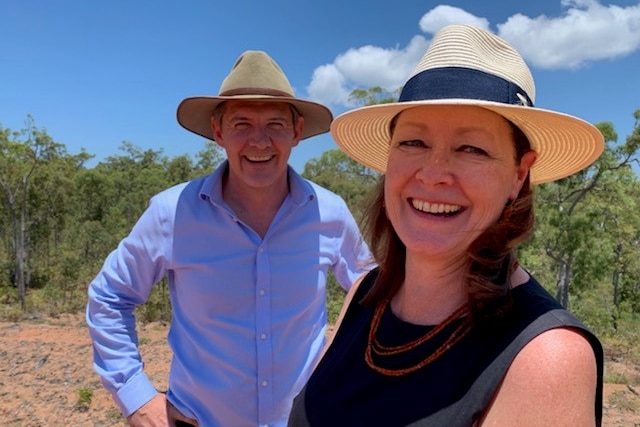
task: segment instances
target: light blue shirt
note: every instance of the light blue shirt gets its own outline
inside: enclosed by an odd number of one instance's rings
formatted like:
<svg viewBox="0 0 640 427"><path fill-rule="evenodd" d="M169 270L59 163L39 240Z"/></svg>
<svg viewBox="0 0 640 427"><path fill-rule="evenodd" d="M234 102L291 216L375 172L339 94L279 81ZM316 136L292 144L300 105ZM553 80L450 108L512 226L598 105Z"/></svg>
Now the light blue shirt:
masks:
<svg viewBox="0 0 640 427"><path fill-rule="evenodd" d="M290 192L277 213L263 239L240 220L222 199L222 177L227 167L226 161L212 174L166 190L153 197L149 206L130 233L107 258L102 269L88 287L87 320L94 347L94 367L126 417L156 395L157 391L144 372L135 331L134 308L146 301L154 285L167 275L172 306L172 320L167 340L173 353L167 397L184 415L197 419L202 427L229 426L285 426L293 399L308 379L323 347L327 322L325 282L329 268L343 288L348 289L356 278L370 268L371 255L347 206L340 197L306 180L289 168Z"/></svg>

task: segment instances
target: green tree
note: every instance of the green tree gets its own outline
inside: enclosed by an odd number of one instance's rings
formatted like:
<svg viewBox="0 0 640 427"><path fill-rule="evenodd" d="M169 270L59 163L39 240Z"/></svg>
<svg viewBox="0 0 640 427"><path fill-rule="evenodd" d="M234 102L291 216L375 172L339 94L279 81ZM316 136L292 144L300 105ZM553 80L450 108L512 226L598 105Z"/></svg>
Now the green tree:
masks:
<svg viewBox="0 0 640 427"><path fill-rule="evenodd" d="M613 178L609 180L604 188L604 196L599 201L603 207L604 212L602 226L610 241L611 261L608 271L611 278L611 306L609 313L614 331L618 329L618 322L622 313L628 311L633 315L640 312L640 262L637 255L640 248L640 184L635 173L629 165L638 163L637 152L640 142L640 110L636 110L634 114L635 121L633 131L626 139L625 143L617 147L614 154L624 160L628 158L628 162L621 162L621 166Z"/></svg>
<svg viewBox="0 0 640 427"><path fill-rule="evenodd" d="M196 177L202 175L212 172L225 158L225 154L215 141L206 140L204 149L198 152L196 156L196 165L194 171Z"/></svg>
<svg viewBox="0 0 640 427"><path fill-rule="evenodd" d="M345 153L340 150L335 149L324 152L320 159L313 159L306 163L302 176L340 195L345 201L356 217L357 219L361 214L363 201L369 192L371 191L379 176L378 173L361 165L348 157Z"/></svg>
<svg viewBox="0 0 640 427"><path fill-rule="evenodd" d="M78 296L76 290L81 265L78 254L74 247L69 247L68 230L74 229L75 190L76 192L75 176L84 169L84 164L89 157L84 151L77 155L70 155L62 144L55 155L44 157L40 167L34 171L31 188L29 192L29 208L32 213L28 231L30 252L31 253L29 271L31 271L30 288L44 288L50 299L52 308L56 307L55 312L74 310L77 306Z"/></svg>
<svg viewBox="0 0 640 427"><path fill-rule="evenodd" d="M357 104L363 106L382 104L394 102L398 99L399 89L393 92L384 89L379 86L375 86L367 89L354 89L350 94L348 99Z"/></svg>
<svg viewBox="0 0 640 427"><path fill-rule="evenodd" d="M565 307L569 307L570 288L579 293L593 285L611 273L617 243L611 233L611 219L624 220L620 216L612 215L612 206L620 206L623 184L634 176L630 173L632 166L637 160L638 141L630 137L625 144L616 145L617 135L610 123L601 123L597 125L603 135L607 145L601 157L590 167L574 175L558 181L540 185L536 190L536 209L538 220L534 241L550 259L549 269L555 277L557 300Z"/></svg>
<svg viewBox="0 0 640 427"><path fill-rule="evenodd" d="M15 277L22 309L26 309L26 290L29 279L29 263L28 229L31 213L29 209L28 198L32 175L37 168L48 158L55 156L61 145L54 142L45 130L38 129L32 116L28 115L25 124L25 129L15 132L0 127L0 186L6 205L13 237L10 241L12 248Z"/></svg>

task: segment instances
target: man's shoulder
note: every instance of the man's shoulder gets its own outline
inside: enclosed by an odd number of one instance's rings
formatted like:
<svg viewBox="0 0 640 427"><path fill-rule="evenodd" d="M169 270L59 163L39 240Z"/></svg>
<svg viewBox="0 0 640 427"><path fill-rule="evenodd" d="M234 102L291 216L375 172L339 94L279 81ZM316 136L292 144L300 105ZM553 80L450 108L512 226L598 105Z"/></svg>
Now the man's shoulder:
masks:
<svg viewBox="0 0 640 427"><path fill-rule="evenodd" d="M203 175L205 176L198 177L191 180L179 183L165 189L161 191L154 196L155 199L159 199L167 201L177 201L181 196L191 194L197 195L202 192L204 183L209 175Z"/></svg>
<svg viewBox="0 0 640 427"><path fill-rule="evenodd" d="M338 194L333 191L310 180L303 178L305 182L309 185L310 189L316 194L319 199L322 198L337 200L344 202L343 198Z"/></svg>
<svg viewBox="0 0 640 427"><path fill-rule="evenodd" d="M299 174L291 168L290 169L289 179L292 186L292 193L296 199L301 197L305 199L309 196L311 196L319 203L342 204L346 205L343 198L339 195L331 190L306 178Z"/></svg>

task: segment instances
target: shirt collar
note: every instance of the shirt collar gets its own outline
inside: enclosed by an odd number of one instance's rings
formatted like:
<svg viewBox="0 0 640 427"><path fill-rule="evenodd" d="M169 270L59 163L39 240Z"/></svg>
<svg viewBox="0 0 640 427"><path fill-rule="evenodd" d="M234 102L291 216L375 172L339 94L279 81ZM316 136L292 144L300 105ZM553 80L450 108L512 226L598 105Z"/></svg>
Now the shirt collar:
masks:
<svg viewBox="0 0 640 427"><path fill-rule="evenodd" d="M209 200L213 203L222 206L226 206L222 197L222 179L228 167L228 160L224 160L212 173L204 177L199 195L202 200ZM300 206L315 199L315 193L310 182L305 179L299 174L289 165L288 167L289 191L288 200L298 206Z"/></svg>

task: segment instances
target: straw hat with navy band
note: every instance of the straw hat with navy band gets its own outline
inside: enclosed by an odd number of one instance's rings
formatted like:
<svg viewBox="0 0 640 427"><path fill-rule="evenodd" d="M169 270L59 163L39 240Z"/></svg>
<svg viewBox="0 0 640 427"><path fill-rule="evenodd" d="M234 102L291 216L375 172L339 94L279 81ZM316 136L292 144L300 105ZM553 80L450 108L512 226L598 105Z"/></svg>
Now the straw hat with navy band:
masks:
<svg viewBox="0 0 640 427"><path fill-rule="evenodd" d="M278 64L263 51L250 50L245 52L237 59L230 72L221 85L218 96L199 96L186 98L179 105L177 111L177 119L180 125L192 132L210 140L214 140L210 121L216 107L223 102L231 100L282 102L293 105L304 119L302 139L328 132L330 124L333 118L331 111L326 107L317 103L296 98L293 90L286 76Z"/></svg>
<svg viewBox="0 0 640 427"><path fill-rule="evenodd" d="M428 105L473 105L493 111L508 120L521 129L538 155L530 173L531 184L536 184L558 180L584 169L595 161L604 149L604 138L596 127L578 118L565 114L534 107L535 89L533 78L525 62L515 49L500 38L486 30L466 25L452 25L444 28L435 36L430 46L403 87L398 102L363 107L344 113L336 118L331 125L332 136L341 149L356 161L383 174L386 169L390 139L390 123L400 112L413 107Z"/></svg>

